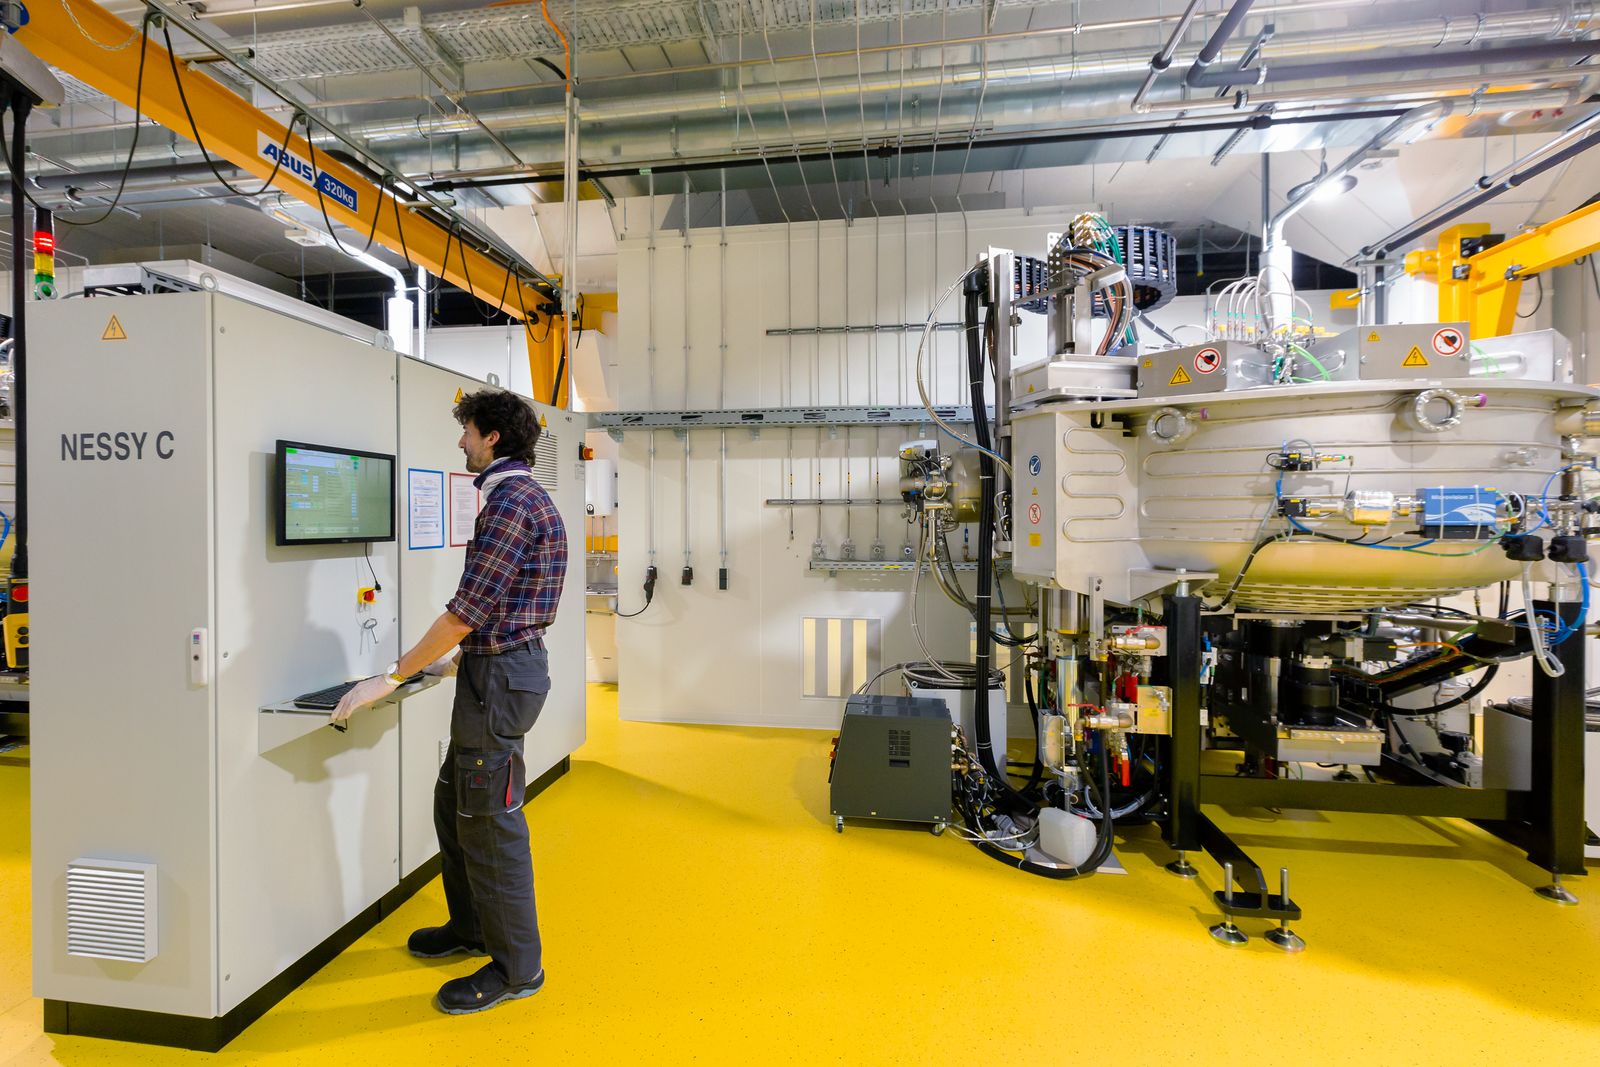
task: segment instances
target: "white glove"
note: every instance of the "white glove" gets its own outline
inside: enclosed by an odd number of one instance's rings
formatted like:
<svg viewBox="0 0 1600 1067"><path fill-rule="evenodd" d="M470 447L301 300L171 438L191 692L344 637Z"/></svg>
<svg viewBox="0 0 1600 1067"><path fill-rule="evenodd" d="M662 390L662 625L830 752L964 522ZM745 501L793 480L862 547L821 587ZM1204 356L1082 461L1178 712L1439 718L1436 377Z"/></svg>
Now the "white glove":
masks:
<svg viewBox="0 0 1600 1067"><path fill-rule="evenodd" d="M331 714L331 721L337 723L346 720L356 710L392 694L398 688L386 676L380 675L360 681L343 698Z"/></svg>
<svg viewBox="0 0 1600 1067"><path fill-rule="evenodd" d="M422 670L425 675L444 678L457 676L460 652L458 651L433 662Z"/></svg>

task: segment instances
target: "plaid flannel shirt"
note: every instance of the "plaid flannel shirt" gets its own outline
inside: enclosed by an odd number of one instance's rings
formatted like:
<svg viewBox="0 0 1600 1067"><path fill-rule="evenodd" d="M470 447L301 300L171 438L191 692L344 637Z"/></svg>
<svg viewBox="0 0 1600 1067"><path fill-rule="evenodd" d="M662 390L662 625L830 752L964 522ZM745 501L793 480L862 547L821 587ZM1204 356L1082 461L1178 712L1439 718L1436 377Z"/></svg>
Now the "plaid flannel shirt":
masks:
<svg viewBox="0 0 1600 1067"><path fill-rule="evenodd" d="M467 550L463 575L456 593L446 609L475 629L460 643L464 653L496 655L539 635L553 620L561 594L568 563L567 537L562 520L548 492L532 476L507 478L493 487L476 520L475 535ZM528 470L526 463L498 459L474 481L480 488L487 475L513 469Z"/></svg>

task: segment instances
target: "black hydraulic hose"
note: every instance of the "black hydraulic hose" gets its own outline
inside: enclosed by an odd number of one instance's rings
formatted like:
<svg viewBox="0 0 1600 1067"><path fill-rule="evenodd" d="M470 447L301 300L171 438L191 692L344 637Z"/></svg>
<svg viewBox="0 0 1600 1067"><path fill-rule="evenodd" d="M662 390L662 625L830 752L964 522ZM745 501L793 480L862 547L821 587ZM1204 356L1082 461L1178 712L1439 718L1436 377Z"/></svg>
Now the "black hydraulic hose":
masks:
<svg viewBox="0 0 1600 1067"><path fill-rule="evenodd" d="M1404 716L1430 715L1449 710L1468 702L1485 691L1498 672L1498 664L1490 664L1479 679L1463 693L1452 699L1436 705L1416 708L1406 708L1388 704L1376 705L1379 709L1392 714Z"/></svg>
<svg viewBox="0 0 1600 1067"><path fill-rule="evenodd" d="M984 393L982 339L978 319L982 290L977 272L969 275L964 285L964 320L971 401L974 407L975 439L980 449L978 562L975 620L977 624L977 646L973 684L973 709L977 754L982 768L1001 782L1005 782L1003 761L996 760L988 713L988 682L992 652L991 608L993 575L993 537L995 466L993 458L984 450L992 450Z"/></svg>
<svg viewBox="0 0 1600 1067"><path fill-rule="evenodd" d="M1108 748L1102 737L1100 747L1100 757L1102 786L1100 831L1094 848L1083 864L1073 867L1056 867L1043 865L1008 853L985 841L977 840L973 842L983 853L1011 867L1028 873L1060 880L1076 878L1094 872L1109 857L1114 839L1114 819L1110 802L1110 770ZM968 820L976 827L976 819Z"/></svg>
<svg viewBox="0 0 1600 1067"><path fill-rule="evenodd" d="M1035 754L1029 778L1023 789L1024 794L1032 795L1042 781L1044 770L1041 734L1041 719L1039 703L1035 696L1031 670L1024 669L1024 689L1033 727L1035 743Z"/></svg>

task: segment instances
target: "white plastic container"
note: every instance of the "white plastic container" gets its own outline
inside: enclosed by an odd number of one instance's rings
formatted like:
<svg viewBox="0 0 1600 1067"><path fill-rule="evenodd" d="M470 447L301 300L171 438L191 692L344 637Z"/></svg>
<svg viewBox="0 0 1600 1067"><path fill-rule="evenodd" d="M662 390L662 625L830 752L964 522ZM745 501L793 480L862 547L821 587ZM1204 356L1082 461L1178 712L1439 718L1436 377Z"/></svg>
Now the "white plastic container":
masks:
<svg viewBox="0 0 1600 1067"><path fill-rule="evenodd" d="M1096 826L1093 821L1057 808L1045 808L1039 813L1038 822L1039 833L1038 842L1039 849L1059 862L1078 867L1087 860L1094 848L1096 840Z"/></svg>

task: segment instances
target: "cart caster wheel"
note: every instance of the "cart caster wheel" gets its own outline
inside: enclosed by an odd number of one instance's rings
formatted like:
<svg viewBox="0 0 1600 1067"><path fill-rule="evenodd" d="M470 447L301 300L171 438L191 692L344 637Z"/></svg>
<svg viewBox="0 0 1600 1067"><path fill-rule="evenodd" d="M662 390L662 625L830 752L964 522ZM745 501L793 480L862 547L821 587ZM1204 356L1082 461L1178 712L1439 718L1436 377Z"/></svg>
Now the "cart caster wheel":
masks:
<svg viewBox="0 0 1600 1067"><path fill-rule="evenodd" d="M947 825L941 822L933 824L930 828L930 833L935 836L941 836L945 831Z"/></svg>
<svg viewBox="0 0 1600 1067"><path fill-rule="evenodd" d="M834 824L836 832L842 834L844 827L844 820L842 816L836 816Z"/></svg>

